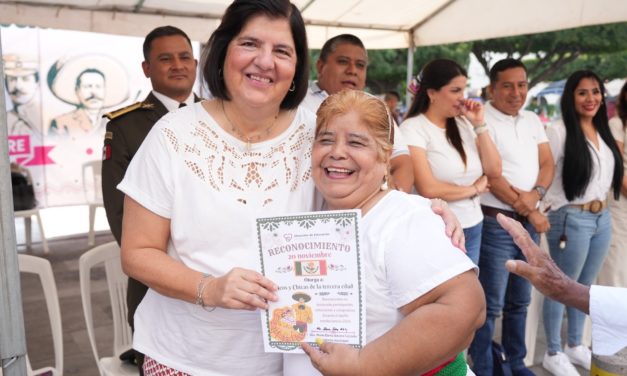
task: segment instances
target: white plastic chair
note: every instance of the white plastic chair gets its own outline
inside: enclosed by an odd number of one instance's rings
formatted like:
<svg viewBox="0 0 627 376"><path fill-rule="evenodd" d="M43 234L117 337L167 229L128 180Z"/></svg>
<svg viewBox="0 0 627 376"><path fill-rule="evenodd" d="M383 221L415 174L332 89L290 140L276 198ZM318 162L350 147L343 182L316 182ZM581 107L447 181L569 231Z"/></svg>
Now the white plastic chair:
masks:
<svg viewBox="0 0 627 376"><path fill-rule="evenodd" d="M95 247L83 254L79 260L79 276L82 302L88 335L92 349L95 358L101 375L139 375L137 366L122 362L119 358L120 354L130 349L132 344L132 335L130 327L127 322L127 315L126 294L128 279L122 270L120 256L120 249L115 241ZM104 264L111 305L113 316L114 336L112 357L99 357L96 342L93 321L91 297L91 269L100 264Z"/></svg>
<svg viewBox="0 0 627 376"><path fill-rule="evenodd" d="M544 299L543 295L532 286L531 301L528 307L527 312L526 324L525 341L527 350L527 354L523 361L527 367L534 365L535 352L537 341L537 335L542 316L542 310Z"/></svg>
<svg viewBox="0 0 627 376"><path fill-rule="evenodd" d="M103 202L101 182L102 178L102 172L101 170L102 160L92 160L84 163L82 167L82 174L83 186L85 197L89 207L89 221L88 246L93 246L95 243L95 218L97 207L104 207ZM87 173L91 171L91 183L88 184Z"/></svg>
<svg viewBox="0 0 627 376"><path fill-rule="evenodd" d="M37 220L43 249L44 253L47 254L49 253L49 249L46 237L45 236L43 224L40 213L40 210L37 208L27 210L15 211L14 214L15 218L24 218L25 232L26 247L31 250L32 240L32 217L35 216Z"/></svg>
<svg viewBox="0 0 627 376"><path fill-rule="evenodd" d="M33 371L27 355L27 376L39 375L46 372L51 372L54 376L63 374L63 336L60 309L57 290L50 262L43 258L19 253L18 257L19 271L22 273L28 273L37 274L42 284L47 310L49 315L55 358L54 367L47 366Z"/></svg>
<svg viewBox="0 0 627 376"><path fill-rule="evenodd" d="M544 296L532 286L531 301L528 307L527 312L526 324L525 341L527 350L527 354L524 360L525 365L529 367L534 364L535 352L537 340L537 335L541 320ZM544 252L549 253L548 243L544 234L542 234L540 238L540 247Z"/></svg>

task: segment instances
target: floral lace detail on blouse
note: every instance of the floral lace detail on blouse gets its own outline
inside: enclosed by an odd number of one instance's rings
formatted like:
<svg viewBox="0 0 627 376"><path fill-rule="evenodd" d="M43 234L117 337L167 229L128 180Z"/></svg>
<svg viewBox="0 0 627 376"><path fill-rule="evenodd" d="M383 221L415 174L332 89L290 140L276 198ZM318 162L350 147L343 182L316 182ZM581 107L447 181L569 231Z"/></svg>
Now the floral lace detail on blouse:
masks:
<svg viewBox="0 0 627 376"><path fill-rule="evenodd" d="M174 129L166 127L162 128L163 133L175 152L179 155L189 170L199 179L216 191L223 191L232 193L237 201L249 205L249 199L254 197L257 201L261 196L260 206L265 206L271 203L280 192L280 188L287 187L292 193L311 178L311 149L313 142L313 130L304 123L288 128L289 135L280 135L281 142L272 144L272 140L263 142L269 146L255 147L249 151L231 143L218 133L213 127L202 120L197 120L189 134L177 135Z"/></svg>

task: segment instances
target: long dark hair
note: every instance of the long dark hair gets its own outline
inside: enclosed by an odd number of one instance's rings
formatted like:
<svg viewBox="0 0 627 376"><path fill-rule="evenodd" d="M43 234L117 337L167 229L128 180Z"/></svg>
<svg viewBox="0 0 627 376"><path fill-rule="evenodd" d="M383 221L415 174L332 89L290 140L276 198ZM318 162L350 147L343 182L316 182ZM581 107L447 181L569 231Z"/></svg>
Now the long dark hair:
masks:
<svg viewBox="0 0 627 376"><path fill-rule="evenodd" d="M405 118L413 117L426 112L429 108L430 104L430 100L427 94L428 89L440 90L444 86L448 84L451 80L460 75L467 77L467 71L453 60L445 59L435 59L426 64L417 78L418 82L417 92ZM460 133L454 117L446 118L445 132L448 142L456 149L466 166L467 160Z"/></svg>
<svg viewBox="0 0 627 376"><path fill-rule="evenodd" d="M585 136L580 125L580 117L575 108L575 91L581 80L585 78L597 80L602 96L601 106L593 118L593 125L603 141L611 150L615 161L612 185L615 200L619 198L623 174L623 167L621 155L609 129L606 105L604 99L605 89L601 80L594 72L587 70L579 70L570 75L566 82L560 103L563 121L566 129L562 183L566 198L570 201L584 194L589 183L592 171L592 159Z"/></svg>
<svg viewBox="0 0 627 376"><path fill-rule="evenodd" d="M627 80L622 87L616 103L616 108L618 116L622 123L624 130L627 126Z"/></svg>

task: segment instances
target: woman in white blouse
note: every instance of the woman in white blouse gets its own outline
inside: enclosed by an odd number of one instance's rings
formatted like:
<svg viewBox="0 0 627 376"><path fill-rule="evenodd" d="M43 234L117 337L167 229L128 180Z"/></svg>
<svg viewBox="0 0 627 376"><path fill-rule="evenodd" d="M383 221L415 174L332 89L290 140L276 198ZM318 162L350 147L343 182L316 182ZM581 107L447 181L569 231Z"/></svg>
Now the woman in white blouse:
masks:
<svg viewBox="0 0 627 376"><path fill-rule="evenodd" d="M606 258L603 266L598 276L597 283L600 285L627 287L627 177L624 176L621 188L621 199L617 201L610 199L609 206L612 218L612 239L609 252ZM616 116L609 120L609 124L612 134L623 157L623 171L627 170L627 145L625 142L627 138L627 81L623 86L617 99L616 110Z"/></svg>
<svg viewBox="0 0 627 376"><path fill-rule="evenodd" d="M421 195L428 198L440 198L445 200L459 219L464 230L467 254L473 262L478 263L481 240L483 214L479 202L479 195L488 189L487 177L495 177L501 175L501 161L500 156L490 136L484 120L484 110L481 103L463 97L467 81L467 73L458 63L447 59L437 59L428 63L416 79L413 102L400 129L408 145L413 164L416 190Z"/></svg>
<svg viewBox="0 0 627 376"><path fill-rule="evenodd" d="M613 189L613 197L618 200L623 176L621 156L609 129L602 80L592 71L577 71L567 79L561 101L562 121L551 126L547 132L554 160L556 164L554 180L546 196L546 202L550 209L549 218L551 227L547 235L551 256L565 274L582 284L589 285L594 281L609 249L611 234L611 219L607 206L609 190ZM544 323L548 347L543 363L543 367L555 374L566 375L579 375L572 363L590 369L591 351L581 343L585 314L573 308L567 308L568 324L568 343L563 352L560 334L564 305L551 299L546 299L544 303Z"/></svg>

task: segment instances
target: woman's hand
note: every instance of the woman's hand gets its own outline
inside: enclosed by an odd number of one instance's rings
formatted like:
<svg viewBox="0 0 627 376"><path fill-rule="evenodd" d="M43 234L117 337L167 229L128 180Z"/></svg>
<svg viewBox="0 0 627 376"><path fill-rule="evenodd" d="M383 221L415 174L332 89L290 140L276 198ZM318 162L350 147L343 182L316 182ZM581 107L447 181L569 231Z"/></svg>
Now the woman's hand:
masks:
<svg viewBox="0 0 627 376"><path fill-rule="evenodd" d="M445 224L445 233L450 238L453 245L466 252L464 233L461 224L455 215L450 209L445 201L436 198L431 200L431 207L434 213L442 217Z"/></svg>
<svg viewBox="0 0 627 376"><path fill-rule="evenodd" d="M251 310L260 309L267 309L267 300L273 301L277 301L278 297L274 294L278 287L271 281L256 271L240 268L234 268L224 276L212 279L204 290L205 294L204 301L209 306L218 306L223 308Z"/></svg>
<svg viewBox="0 0 627 376"><path fill-rule="evenodd" d="M309 357L313 366L325 376L341 376L362 375L359 369L359 350L345 344L340 344L328 342L323 342L320 346L320 351L303 342L301 346L304 351Z"/></svg>
<svg viewBox="0 0 627 376"><path fill-rule="evenodd" d="M488 180L487 176L483 175L476 180L473 184L477 192L475 193L478 195L488 191L489 187Z"/></svg>
<svg viewBox="0 0 627 376"><path fill-rule="evenodd" d="M471 123L473 127L477 127L485 124L484 115L484 106L480 102L470 99L463 99L461 105L461 114L467 118Z"/></svg>

